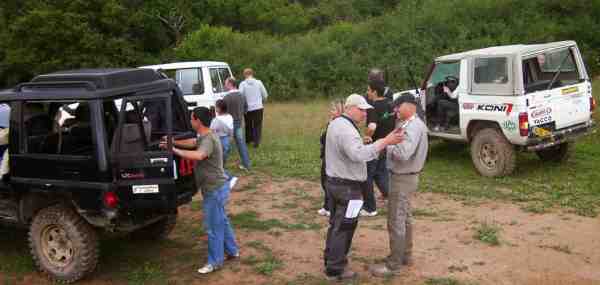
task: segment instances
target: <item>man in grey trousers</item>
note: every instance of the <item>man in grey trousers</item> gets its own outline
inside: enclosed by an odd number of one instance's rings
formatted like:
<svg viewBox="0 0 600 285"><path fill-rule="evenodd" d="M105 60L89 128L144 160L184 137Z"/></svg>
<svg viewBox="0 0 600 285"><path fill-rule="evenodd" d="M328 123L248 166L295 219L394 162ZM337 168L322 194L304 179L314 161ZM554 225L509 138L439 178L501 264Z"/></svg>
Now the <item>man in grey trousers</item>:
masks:
<svg viewBox="0 0 600 285"><path fill-rule="evenodd" d="M366 162L378 157L380 152L384 150L386 146L396 144L402 141L402 131L393 132L369 145L365 145L357 127L358 123L363 122L366 118L368 109L373 107L366 102L364 97L357 94L351 94L346 100L344 113L329 123L327 130L325 146L326 172L326 189L329 196L328 205L331 212L324 256L325 272L329 280L341 281L355 278L357 274L347 269L347 254L351 246L352 240L358 221L358 215L362 202L362 188L367 178L367 171Z"/></svg>
<svg viewBox="0 0 600 285"><path fill-rule="evenodd" d="M385 263L371 266L370 271L374 276L383 277L399 273L403 265L410 265L412 261L413 235L410 197L418 190L419 175L424 166L428 151L428 143L427 128L425 124L416 114L418 104L415 97L410 94L405 94L394 100L394 109L397 119L396 127L404 130L404 140L399 144L387 147L387 166L391 173L390 182L391 186L388 198L388 226L390 253Z"/></svg>

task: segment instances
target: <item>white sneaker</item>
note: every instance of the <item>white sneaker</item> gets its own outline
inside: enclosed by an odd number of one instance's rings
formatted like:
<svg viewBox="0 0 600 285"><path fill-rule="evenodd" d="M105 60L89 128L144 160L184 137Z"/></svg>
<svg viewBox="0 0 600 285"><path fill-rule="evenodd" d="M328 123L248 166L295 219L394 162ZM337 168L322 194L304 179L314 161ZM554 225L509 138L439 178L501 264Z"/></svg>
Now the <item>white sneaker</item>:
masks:
<svg viewBox="0 0 600 285"><path fill-rule="evenodd" d="M232 177L229 182L230 184L230 189L233 189L235 186L238 180L238 178L236 177Z"/></svg>
<svg viewBox="0 0 600 285"><path fill-rule="evenodd" d="M330 211L325 210L327 209L322 208L318 210L318 214L322 216L326 216L329 217L331 215Z"/></svg>
<svg viewBox="0 0 600 285"><path fill-rule="evenodd" d="M199 269L198 268L198 273L203 274L207 274L212 272L218 269L218 267L216 267L210 264L206 264L206 265Z"/></svg>
<svg viewBox="0 0 600 285"><path fill-rule="evenodd" d="M373 217L377 215L378 214L377 211L375 211L369 212L363 209L361 209L359 213L360 216L367 217Z"/></svg>
<svg viewBox="0 0 600 285"><path fill-rule="evenodd" d="M247 168L240 164L239 167L239 169L245 171L249 171L248 168Z"/></svg>

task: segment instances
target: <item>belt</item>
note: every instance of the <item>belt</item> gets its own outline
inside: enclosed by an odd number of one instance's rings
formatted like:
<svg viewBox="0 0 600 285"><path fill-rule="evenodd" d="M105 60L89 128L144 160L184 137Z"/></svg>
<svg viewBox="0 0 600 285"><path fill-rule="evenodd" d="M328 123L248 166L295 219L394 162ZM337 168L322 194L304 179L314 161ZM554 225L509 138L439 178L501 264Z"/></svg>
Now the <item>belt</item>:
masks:
<svg viewBox="0 0 600 285"><path fill-rule="evenodd" d="M365 183L365 181L360 181L347 179L334 177L329 177L328 175L327 180L330 182L338 184L349 185L360 185Z"/></svg>
<svg viewBox="0 0 600 285"><path fill-rule="evenodd" d="M422 172L417 172L401 173L396 173L392 172L392 174L397 175L409 176L410 175L417 175L421 173Z"/></svg>

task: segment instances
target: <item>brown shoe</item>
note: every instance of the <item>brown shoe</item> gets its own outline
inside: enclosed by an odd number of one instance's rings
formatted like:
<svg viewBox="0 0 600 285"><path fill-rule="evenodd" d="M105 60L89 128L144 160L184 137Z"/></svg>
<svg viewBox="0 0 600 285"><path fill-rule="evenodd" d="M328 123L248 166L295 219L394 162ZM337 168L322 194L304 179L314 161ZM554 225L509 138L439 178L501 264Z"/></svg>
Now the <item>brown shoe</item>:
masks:
<svg viewBox="0 0 600 285"><path fill-rule="evenodd" d="M369 271L373 276L382 278L391 276L399 274L402 271L399 269L395 270L391 269L385 264L376 264L369 267Z"/></svg>
<svg viewBox="0 0 600 285"><path fill-rule="evenodd" d="M326 275L326 279L329 281L337 282L341 282L353 280L357 278L358 276L358 274L350 270L346 269L344 269L343 273L339 275Z"/></svg>

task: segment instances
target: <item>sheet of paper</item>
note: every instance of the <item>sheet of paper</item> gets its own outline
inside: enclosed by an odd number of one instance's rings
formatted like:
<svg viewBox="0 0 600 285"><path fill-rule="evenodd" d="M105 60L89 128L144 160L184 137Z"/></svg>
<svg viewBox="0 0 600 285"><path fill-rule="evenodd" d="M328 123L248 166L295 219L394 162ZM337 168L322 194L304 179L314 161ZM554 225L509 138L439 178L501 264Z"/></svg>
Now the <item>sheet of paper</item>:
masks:
<svg viewBox="0 0 600 285"><path fill-rule="evenodd" d="M350 200L348 204L347 209L345 215L346 218L356 218L361 210L363 205L363 201L361 200Z"/></svg>

